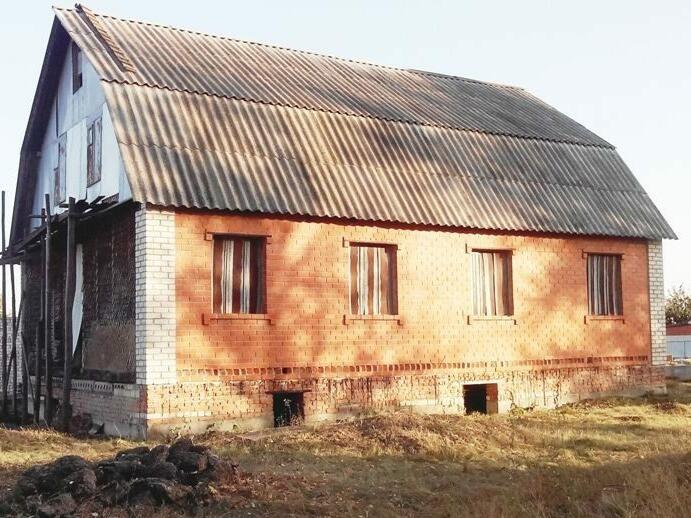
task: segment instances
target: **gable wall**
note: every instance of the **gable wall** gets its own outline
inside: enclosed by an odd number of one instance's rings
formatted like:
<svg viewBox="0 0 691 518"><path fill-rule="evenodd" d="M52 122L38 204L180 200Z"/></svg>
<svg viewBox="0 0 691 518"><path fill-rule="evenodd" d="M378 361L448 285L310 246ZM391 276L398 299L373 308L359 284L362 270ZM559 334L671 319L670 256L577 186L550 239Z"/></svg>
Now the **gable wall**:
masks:
<svg viewBox="0 0 691 518"><path fill-rule="evenodd" d="M71 48L68 47L55 97L52 103L51 114L46 128L37 169L32 214L38 214L44 206L44 194L49 193L53 201L54 183L54 169L58 164L58 139L65 133L67 141L66 173L67 183L67 196L90 201L99 196L109 197L118 193L120 202L132 197L124 169L110 116L99 77L82 52L81 52L83 80L81 88L76 92L72 93L72 75ZM102 114L102 174L101 181L87 188L86 181L86 159L87 125ZM31 227L40 225L40 220L34 219ZM54 212L59 212L65 209L53 207Z"/></svg>

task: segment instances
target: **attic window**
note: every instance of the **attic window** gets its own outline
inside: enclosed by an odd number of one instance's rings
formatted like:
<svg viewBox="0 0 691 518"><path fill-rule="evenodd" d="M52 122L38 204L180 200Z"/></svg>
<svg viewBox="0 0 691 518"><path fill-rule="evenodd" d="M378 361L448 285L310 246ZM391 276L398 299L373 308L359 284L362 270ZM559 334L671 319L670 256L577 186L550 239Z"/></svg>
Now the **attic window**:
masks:
<svg viewBox="0 0 691 518"><path fill-rule="evenodd" d="M100 181L101 179L102 153L102 119L98 116L87 128L87 187L91 186Z"/></svg>
<svg viewBox="0 0 691 518"><path fill-rule="evenodd" d="M71 47L72 65L72 79L73 93L77 92L81 87L83 83L82 70L81 50L79 48L76 44L72 43Z"/></svg>

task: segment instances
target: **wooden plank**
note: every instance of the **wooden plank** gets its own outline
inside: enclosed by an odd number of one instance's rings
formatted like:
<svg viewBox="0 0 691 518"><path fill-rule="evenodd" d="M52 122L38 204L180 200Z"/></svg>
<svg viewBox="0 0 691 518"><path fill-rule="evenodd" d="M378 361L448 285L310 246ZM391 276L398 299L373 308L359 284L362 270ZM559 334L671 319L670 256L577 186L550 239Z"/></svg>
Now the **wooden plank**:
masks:
<svg viewBox="0 0 691 518"><path fill-rule="evenodd" d="M6 265L2 264L2 331L2 352L1 357L2 389L2 393L0 396L2 398L1 413L3 419L7 418L7 396L6 383L9 373L8 368L7 345L7 319L6 286ZM2 248L3 258L6 252L5 219L6 206L5 197L5 191L1 192L1 223L2 227L1 232Z"/></svg>
<svg viewBox="0 0 691 518"><path fill-rule="evenodd" d="M33 401L34 411L34 423L39 425L41 388L41 382L42 372L41 359L43 347L43 322L45 318L44 312L45 310L45 283L44 275L40 275L40 317L37 325L36 336L35 371L35 389ZM40 264L42 268L45 261L45 235L40 237ZM43 213L45 217L45 209Z"/></svg>
<svg viewBox="0 0 691 518"><path fill-rule="evenodd" d="M73 338L72 323L73 325L72 312L75 297L76 283L76 226L77 222L75 218L75 199L70 196L68 210L66 246L66 263L64 309L64 331L63 338L64 350L63 383L62 430L68 433L71 416L71 406L70 402L72 374L72 356L73 350L72 346Z"/></svg>
<svg viewBox="0 0 691 518"><path fill-rule="evenodd" d="M13 374L13 395L12 399L13 403L12 408L15 421L19 419L17 390L18 390L18 373L17 350L17 337L18 327L21 316L24 303L24 299L21 300L18 313L16 309L15 283L14 272L14 266L10 266L10 275L12 306L12 359L14 367L12 372Z"/></svg>
<svg viewBox="0 0 691 518"><path fill-rule="evenodd" d="M30 382L28 361L27 352L28 344L25 339L25 335L24 331L26 327L21 319L18 319L17 325L17 329L21 336L22 342L22 383L20 423L25 424L28 422L28 399ZM26 300L27 293L25 279L26 276L22 276L20 281L22 285L22 295L21 299L22 301ZM21 323L23 329L19 329ZM32 390L32 398L33 396L33 388Z"/></svg>
<svg viewBox="0 0 691 518"><path fill-rule="evenodd" d="M22 422L26 423L28 419L28 395L30 389L32 400L36 400L34 389L30 379L28 357L26 352L28 343L24 331L21 332L22 342L22 347L23 369L24 373L23 392L22 417Z"/></svg>
<svg viewBox="0 0 691 518"><path fill-rule="evenodd" d="M44 418L48 426L52 425L53 411L52 405L53 393L53 367L52 362L53 358L52 349L52 344L50 328L52 323L51 313L52 307L52 291L50 275L51 273L51 248L52 244L51 233L52 214L51 213L51 201L50 194L45 193L46 222L45 252L44 277L45 290L44 330L43 335L45 346L45 387Z"/></svg>

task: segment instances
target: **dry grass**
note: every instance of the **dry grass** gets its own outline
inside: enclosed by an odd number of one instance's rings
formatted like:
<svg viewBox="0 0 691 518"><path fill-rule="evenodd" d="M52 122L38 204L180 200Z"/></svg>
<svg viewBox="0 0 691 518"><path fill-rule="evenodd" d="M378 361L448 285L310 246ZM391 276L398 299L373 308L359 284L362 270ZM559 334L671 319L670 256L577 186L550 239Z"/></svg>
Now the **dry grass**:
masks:
<svg viewBox="0 0 691 518"><path fill-rule="evenodd" d="M587 402L554 410L497 416L423 416L399 413L321 427L302 427L249 435L210 433L198 438L239 463L247 474L240 485L228 490L228 500L202 514L232 516L292 515L371 516L608 516L617 517L686 516L691 508L691 384L671 384L669 396ZM49 431L0 431L0 474L8 483L18 469L68 453L77 453L94 458L108 456L129 444L124 441L77 441Z"/></svg>

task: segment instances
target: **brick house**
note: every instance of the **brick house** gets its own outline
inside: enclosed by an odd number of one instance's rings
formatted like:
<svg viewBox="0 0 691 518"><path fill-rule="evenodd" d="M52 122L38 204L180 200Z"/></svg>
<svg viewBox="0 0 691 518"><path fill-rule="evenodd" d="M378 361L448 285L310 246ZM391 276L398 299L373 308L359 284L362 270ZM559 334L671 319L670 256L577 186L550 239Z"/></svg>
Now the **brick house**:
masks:
<svg viewBox="0 0 691 518"><path fill-rule="evenodd" d="M47 230L38 217L48 192L52 201L49 319L50 360L60 366L65 342L60 324L65 312L64 200L75 197L84 208L77 227L76 294L72 308L72 412L88 413L110 433L137 436L175 428L192 429L276 426L298 416L313 421L398 406L429 413L500 412L515 406L553 406L587 397L665 389L659 364L665 357L661 239L676 237L612 145L522 89L420 71L395 69L100 15L79 6L57 10L23 145L11 237L14 254L21 260L26 301L23 323L30 365L35 365L43 293L41 242ZM60 399L60 376L56 375L51 398Z"/></svg>

